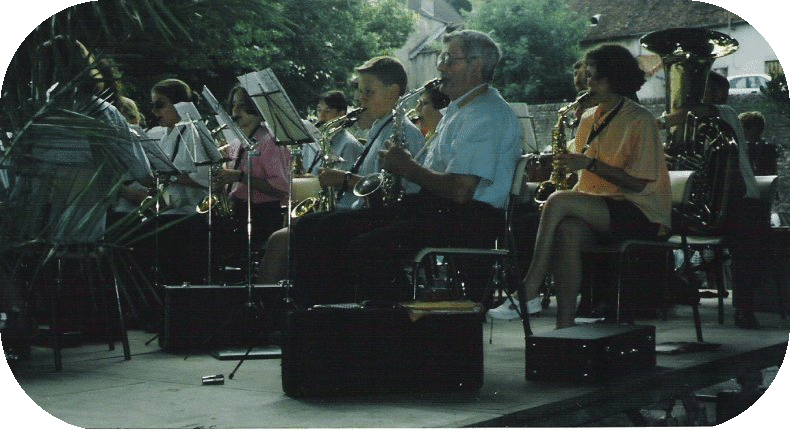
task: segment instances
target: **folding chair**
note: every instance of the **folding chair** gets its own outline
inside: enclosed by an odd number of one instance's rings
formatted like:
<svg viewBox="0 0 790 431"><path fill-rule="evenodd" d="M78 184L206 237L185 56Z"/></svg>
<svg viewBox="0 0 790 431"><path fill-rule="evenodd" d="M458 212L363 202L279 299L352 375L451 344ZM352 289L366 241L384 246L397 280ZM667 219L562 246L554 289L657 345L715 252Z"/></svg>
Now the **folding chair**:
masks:
<svg viewBox="0 0 790 431"><path fill-rule="evenodd" d="M526 294L518 267L512 226L513 211L520 198L525 182L526 167L530 156L522 155L516 166L507 205L505 211L505 230L492 249L437 247L428 247L421 250L412 258L411 269L413 293L414 299L420 298L420 279L424 281L423 288L433 284L437 273L442 272L449 293L457 298L465 296L464 287L456 260L457 257L468 256L475 256L493 259L492 277L485 291L485 299L497 290L503 290L509 300L513 291L517 292L519 303L519 314L522 320L526 336L531 334L526 304Z"/></svg>

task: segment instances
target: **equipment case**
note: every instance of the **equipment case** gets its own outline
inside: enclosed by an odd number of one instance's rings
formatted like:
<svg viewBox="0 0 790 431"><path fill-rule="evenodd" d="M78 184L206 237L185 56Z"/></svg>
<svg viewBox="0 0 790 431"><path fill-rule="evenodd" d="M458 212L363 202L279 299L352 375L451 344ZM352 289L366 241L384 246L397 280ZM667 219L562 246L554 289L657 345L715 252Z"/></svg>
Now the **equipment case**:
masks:
<svg viewBox="0 0 790 431"><path fill-rule="evenodd" d="M318 306L305 310L293 310L288 315L282 348L282 384L284 392L293 397L326 396L372 393L407 392L470 391L480 389L483 381L482 311L479 304L469 303L474 306L465 312L459 309L421 312L399 305L362 306L357 304L342 304L327 306Z"/></svg>
<svg viewBox="0 0 790 431"><path fill-rule="evenodd" d="M246 307L248 299L248 286L204 285L184 285L165 285L164 306L164 318L159 340L160 347L167 351L185 351L208 350L220 347L246 347L266 341L269 332L282 325L284 306L282 302L284 288L278 285L252 285L252 300L257 310Z"/></svg>
<svg viewBox="0 0 790 431"><path fill-rule="evenodd" d="M600 383L607 377L618 376L634 371L652 369L656 364L655 337L655 327L650 325L621 325L597 323L566 328L526 337L526 380L555 380Z"/></svg>

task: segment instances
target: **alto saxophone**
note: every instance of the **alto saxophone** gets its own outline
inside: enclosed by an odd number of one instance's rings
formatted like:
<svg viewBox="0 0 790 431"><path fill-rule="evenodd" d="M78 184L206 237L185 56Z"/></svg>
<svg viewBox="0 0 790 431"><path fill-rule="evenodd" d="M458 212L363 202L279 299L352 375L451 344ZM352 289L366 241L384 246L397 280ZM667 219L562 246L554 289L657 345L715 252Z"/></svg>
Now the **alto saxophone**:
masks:
<svg viewBox="0 0 790 431"><path fill-rule="evenodd" d="M536 190L533 198L536 203L543 204L554 191L561 190L569 190L573 185L572 172L569 172L565 163L560 161L557 155L568 153L566 141L565 127L567 127L567 114L589 99L591 93L585 92L578 97L575 101L559 109L557 121L552 130L552 139L551 144L552 152L554 156L552 160L552 171L548 180L541 182Z"/></svg>
<svg viewBox="0 0 790 431"><path fill-rule="evenodd" d="M338 157L331 153L330 143L331 139L343 130L349 127L358 121L364 109L358 108L349 112L345 115L329 121L321 127L321 134L320 147L323 154L323 160L322 167L331 169L339 161ZM323 187L318 196L312 196L305 199L300 202L291 210L291 218L298 218L312 212L330 212L335 210L336 194L334 186Z"/></svg>
<svg viewBox="0 0 790 431"><path fill-rule="evenodd" d="M196 207L197 214L206 214L211 212L211 215L220 218L227 218L233 215L233 206L229 197L230 187L226 186L224 189L216 191L206 196ZM220 132L228 126L224 124L210 131L211 135L217 145L218 149L224 158L227 158L228 143ZM210 167L210 181L214 181L221 166L215 164Z"/></svg>
<svg viewBox="0 0 790 431"><path fill-rule="evenodd" d="M380 172L367 175L356 184L353 191L356 196L367 198L369 205L374 206L382 205L387 206L402 200L403 192L401 177L382 169ZM395 146L402 147L406 146L406 138L404 134L404 122L407 116L406 105L411 99L420 95L425 91L434 89L441 83L441 79L437 78L430 81L422 87L412 90L403 95L399 98L393 111L394 128L391 140Z"/></svg>

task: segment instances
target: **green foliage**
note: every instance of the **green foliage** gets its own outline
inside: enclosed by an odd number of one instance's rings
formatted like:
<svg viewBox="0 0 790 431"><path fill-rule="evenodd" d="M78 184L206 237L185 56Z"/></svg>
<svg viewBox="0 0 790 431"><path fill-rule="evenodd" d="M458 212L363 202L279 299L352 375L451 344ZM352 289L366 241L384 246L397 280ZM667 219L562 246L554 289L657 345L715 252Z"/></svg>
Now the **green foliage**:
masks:
<svg viewBox="0 0 790 431"><path fill-rule="evenodd" d="M575 13L567 9L566 2L559 0L474 0L474 10L466 15L467 27L489 33L502 46L503 58L493 82L507 100L531 103L547 103L573 99L575 95L572 76L572 65L582 54L577 42L584 37L586 22Z"/></svg>
<svg viewBox="0 0 790 431"><path fill-rule="evenodd" d="M228 93L237 75L269 67L273 70L298 109L304 113L314 105L318 95L329 88L343 87L355 67L374 55L390 54L404 43L414 23L414 17L399 0L383 0L373 3L366 0L169 0L174 14L180 17L192 38L169 46L154 38L139 35L135 41L125 47L125 56L131 60L121 66L134 98L146 105L149 89L157 80L169 77L180 77L198 90L206 84L218 98Z"/></svg>
<svg viewBox="0 0 790 431"><path fill-rule="evenodd" d="M459 14L465 12L470 12L472 9L472 3L468 0L448 0L448 2Z"/></svg>
<svg viewBox="0 0 790 431"><path fill-rule="evenodd" d="M286 4L285 17L299 26L294 37L280 45L282 49L274 58L271 66L299 110L304 110L313 106L319 94L327 90L336 88L343 89L354 68L373 56L391 54L405 42L414 25L415 17L405 7L403 2L398 0L382 0L374 3L366 0L325 0L318 2L311 0L288 0Z"/></svg>
<svg viewBox="0 0 790 431"><path fill-rule="evenodd" d="M762 92L774 106L781 115L788 117L790 117L790 95L785 73L772 75L772 80L766 85Z"/></svg>

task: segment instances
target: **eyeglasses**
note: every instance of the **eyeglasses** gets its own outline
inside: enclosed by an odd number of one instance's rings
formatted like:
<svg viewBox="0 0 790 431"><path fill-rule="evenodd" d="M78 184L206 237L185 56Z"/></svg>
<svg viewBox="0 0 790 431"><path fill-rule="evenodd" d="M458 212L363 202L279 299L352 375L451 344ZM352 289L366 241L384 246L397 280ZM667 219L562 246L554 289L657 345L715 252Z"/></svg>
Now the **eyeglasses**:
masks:
<svg viewBox="0 0 790 431"><path fill-rule="evenodd" d="M437 59L437 66L441 65L445 65L450 68L457 61L470 59L476 57L467 56L469 57L452 57L449 52L444 51L440 54Z"/></svg>

